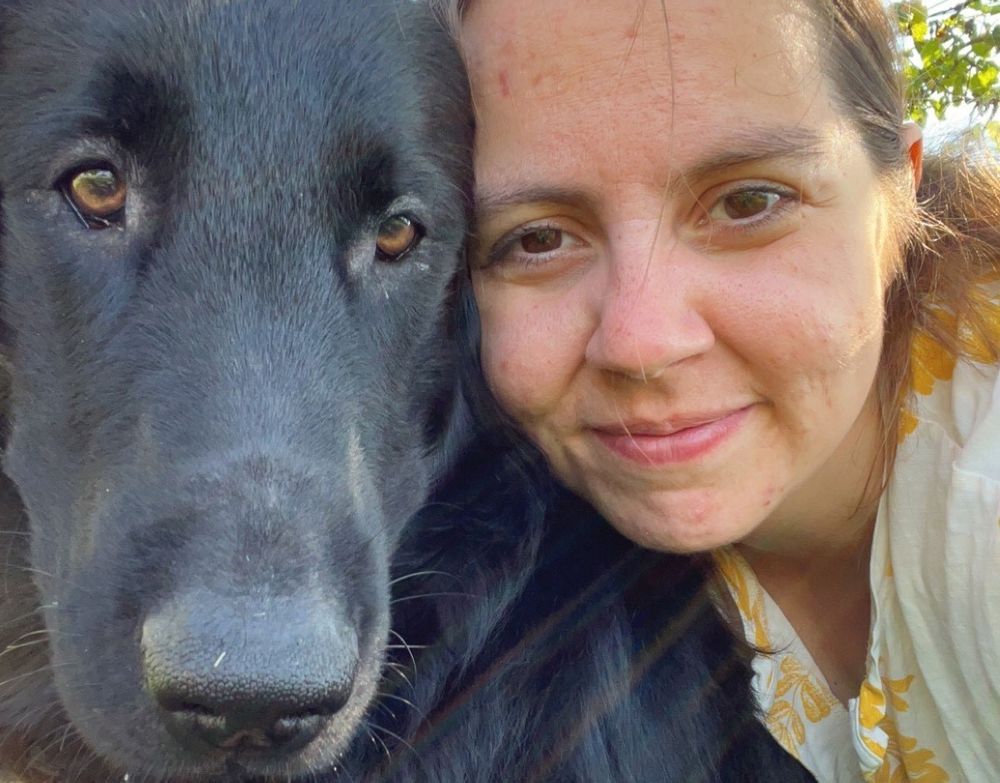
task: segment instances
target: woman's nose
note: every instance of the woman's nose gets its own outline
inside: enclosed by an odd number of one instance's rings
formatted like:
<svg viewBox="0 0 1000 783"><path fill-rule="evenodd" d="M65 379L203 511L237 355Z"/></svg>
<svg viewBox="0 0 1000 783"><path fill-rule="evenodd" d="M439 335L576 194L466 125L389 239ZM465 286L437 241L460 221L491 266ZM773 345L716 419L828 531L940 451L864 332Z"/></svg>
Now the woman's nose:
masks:
<svg viewBox="0 0 1000 783"><path fill-rule="evenodd" d="M712 329L699 309L698 283L694 272L673 252L667 251L651 254L647 247L644 253L633 252L629 258L616 257L606 266L607 276L597 295L598 321L587 345L586 356L588 363L599 369L638 380L652 380L669 368L706 352L714 345L715 337Z"/></svg>

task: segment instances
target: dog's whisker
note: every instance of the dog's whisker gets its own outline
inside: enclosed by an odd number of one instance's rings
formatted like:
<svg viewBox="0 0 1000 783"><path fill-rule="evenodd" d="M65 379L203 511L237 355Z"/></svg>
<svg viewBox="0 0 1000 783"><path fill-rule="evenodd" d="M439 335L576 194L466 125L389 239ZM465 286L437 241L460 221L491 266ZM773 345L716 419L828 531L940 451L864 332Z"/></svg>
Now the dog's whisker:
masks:
<svg viewBox="0 0 1000 783"><path fill-rule="evenodd" d="M399 640L403 649L405 649L409 655L413 668L414 676L417 676L417 666L414 654L413 649L398 632L392 629L389 630L390 635Z"/></svg>
<svg viewBox="0 0 1000 783"><path fill-rule="evenodd" d="M398 695L379 691L377 694L380 699L389 699L400 702L415 711L422 718L426 718L426 714L416 706L413 702Z"/></svg>
<svg viewBox="0 0 1000 783"><path fill-rule="evenodd" d="M424 570L407 574L393 579L389 582L389 586L391 587L402 582L415 578L426 576L432 576L437 575L452 578L456 578L454 575L447 572L436 570Z"/></svg>
<svg viewBox="0 0 1000 783"><path fill-rule="evenodd" d="M476 596L470 593L457 591L441 591L411 595L405 595L395 598L390 601L390 606L412 600L433 598L446 597L456 597L473 598Z"/></svg>
<svg viewBox="0 0 1000 783"><path fill-rule="evenodd" d="M394 662L386 662L384 666L394 672L411 690L415 690L413 683L402 665Z"/></svg>
<svg viewBox="0 0 1000 783"><path fill-rule="evenodd" d="M419 756L419 754L414 746L401 736L375 723L369 723L370 727L376 731L383 733L394 739L405 747L416 756Z"/></svg>
<svg viewBox="0 0 1000 783"><path fill-rule="evenodd" d="M367 734L374 744L380 745L384 752L386 759L391 759L391 753L386 743L377 735L373 732L366 722L365 729Z"/></svg>

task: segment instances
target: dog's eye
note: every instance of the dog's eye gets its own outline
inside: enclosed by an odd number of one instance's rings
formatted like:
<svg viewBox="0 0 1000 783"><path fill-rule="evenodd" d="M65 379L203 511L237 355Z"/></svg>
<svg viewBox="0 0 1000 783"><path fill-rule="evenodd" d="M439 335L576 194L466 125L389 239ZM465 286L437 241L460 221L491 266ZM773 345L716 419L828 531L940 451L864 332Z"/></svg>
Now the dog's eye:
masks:
<svg viewBox="0 0 1000 783"><path fill-rule="evenodd" d="M62 187L63 194L75 213L88 228L105 228L113 225L125 206L127 188L123 179L110 167L94 167L75 172L66 178Z"/></svg>
<svg viewBox="0 0 1000 783"><path fill-rule="evenodd" d="M404 215L394 215L383 222L379 225L376 241L376 249L379 259L385 261L395 261L401 258L418 244L423 236L423 229L419 224Z"/></svg>

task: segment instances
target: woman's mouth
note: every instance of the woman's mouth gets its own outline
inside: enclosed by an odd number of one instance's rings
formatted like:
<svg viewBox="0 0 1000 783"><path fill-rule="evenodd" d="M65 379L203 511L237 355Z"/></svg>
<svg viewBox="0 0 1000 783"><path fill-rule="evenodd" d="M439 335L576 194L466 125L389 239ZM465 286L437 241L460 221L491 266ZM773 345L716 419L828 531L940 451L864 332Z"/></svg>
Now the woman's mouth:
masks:
<svg viewBox="0 0 1000 783"><path fill-rule="evenodd" d="M746 419L753 405L749 405L741 408L713 413L678 417L662 423L645 421L621 422L608 426L596 426L591 430L600 443L619 457L644 466L658 466L688 462L703 456L714 450L734 436Z"/></svg>

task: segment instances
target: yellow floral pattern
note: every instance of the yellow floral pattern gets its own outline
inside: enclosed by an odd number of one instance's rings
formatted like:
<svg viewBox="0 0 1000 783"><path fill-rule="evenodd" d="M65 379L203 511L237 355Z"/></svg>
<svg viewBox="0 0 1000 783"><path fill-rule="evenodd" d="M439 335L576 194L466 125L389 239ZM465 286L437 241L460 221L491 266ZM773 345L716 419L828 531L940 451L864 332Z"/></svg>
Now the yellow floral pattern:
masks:
<svg viewBox="0 0 1000 783"><path fill-rule="evenodd" d="M901 736L894 730L888 732L889 742L884 763L870 779L873 783L947 783L951 779L942 768L932 762L934 755L930 750L918 748L916 738ZM890 720L888 728L895 729Z"/></svg>
<svg viewBox="0 0 1000 783"><path fill-rule="evenodd" d="M951 779L942 768L933 762L935 755L931 750L919 747L917 739L900 734L893 716L887 714L886 693L892 711L896 713L907 712L910 705L904 696L909 690L914 680L914 675L909 675L896 679L884 678L879 688L865 681L859 697L859 720L862 728L870 730L878 726L887 738L887 744L883 746L876 743L869 734L862 737L867 747L883 760L880 765L871 775L866 776L871 783L948 783Z"/></svg>
<svg viewBox="0 0 1000 783"><path fill-rule="evenodd" d="M798 755L798 748L807 741L803 718L812 723L818 723L830 715L833 706L837 704L837 700L825 685L810 674L804 665L791 654L781 656L779 666L780 676L775 693L775 700L766 714L766 724L779 743L794 755Z"/></svg>
<svg viewBox="0 0 1000 783"><path fill-rule="evenodd" d="M768 637L764 611L763 591L757 588L751 596L749 577L753 577L740 555L733 549L728 547L714 551L715 566L722 577L734 600L746 627L750 632L748 636L754 646L761 650L771 650L771 643Z"/></svg>
<svg viewBox="0 0 1000 783"><path fill-rule="evenodd" d="M986 364L996 361L994 350L1000 343L1000 306L995 285L984 284L973 289L970 300L980 322L980 329L974 331L965 324L960 324L954 314L943 308L934 309L932 314L946 333L959 336L959 345L964 356L973 361ZM957 361L956 356L925 331L917 331L912 338L910 347L911 365L911 389L917 394L927 396L932 395L936 381L948 381L952 379ZM917 425L917 419L907 405L903 405L899 425L899 437L901 441L914 431Z"/></svg>
<svg viewBox="0 0 1000 783"><path fill-rule="evenodd" d="M865 747L878 759L880 764L884 762L887 749L887 744L880 742L876 737L875 729L879 728L885 718L886 706L885 695L880 683L873 683L867 679L862 685L858 700L858 720L862 730L860 734L861 740Z"/></svg>
<svg viewBox="0 0 1000 783"><path fill-rule="evenodd" d="M931 394L936 380L948 381L952 379L956 361L955 357L930 335L922 331L916 333L912 340L911 347L912 387L914 391L925 396ZM943 315L942 320L948 317Z"/></svg>
<svg viewBox="0 0 1000 783"><path fill-rule="evenodd" d="M740 612L745 634L764 655L769 664L770 694L766 700L759 699L764 716L764 722L774 737L789 753L803 761L800 750L809 742L810 728L824 722L836 712L844 713L843 708L812 665L804 663L795 650L777 644L770 633L768 616L777 609L759 583L749 565L735 548L727 547L713 552L718 572Z"/></svg>

